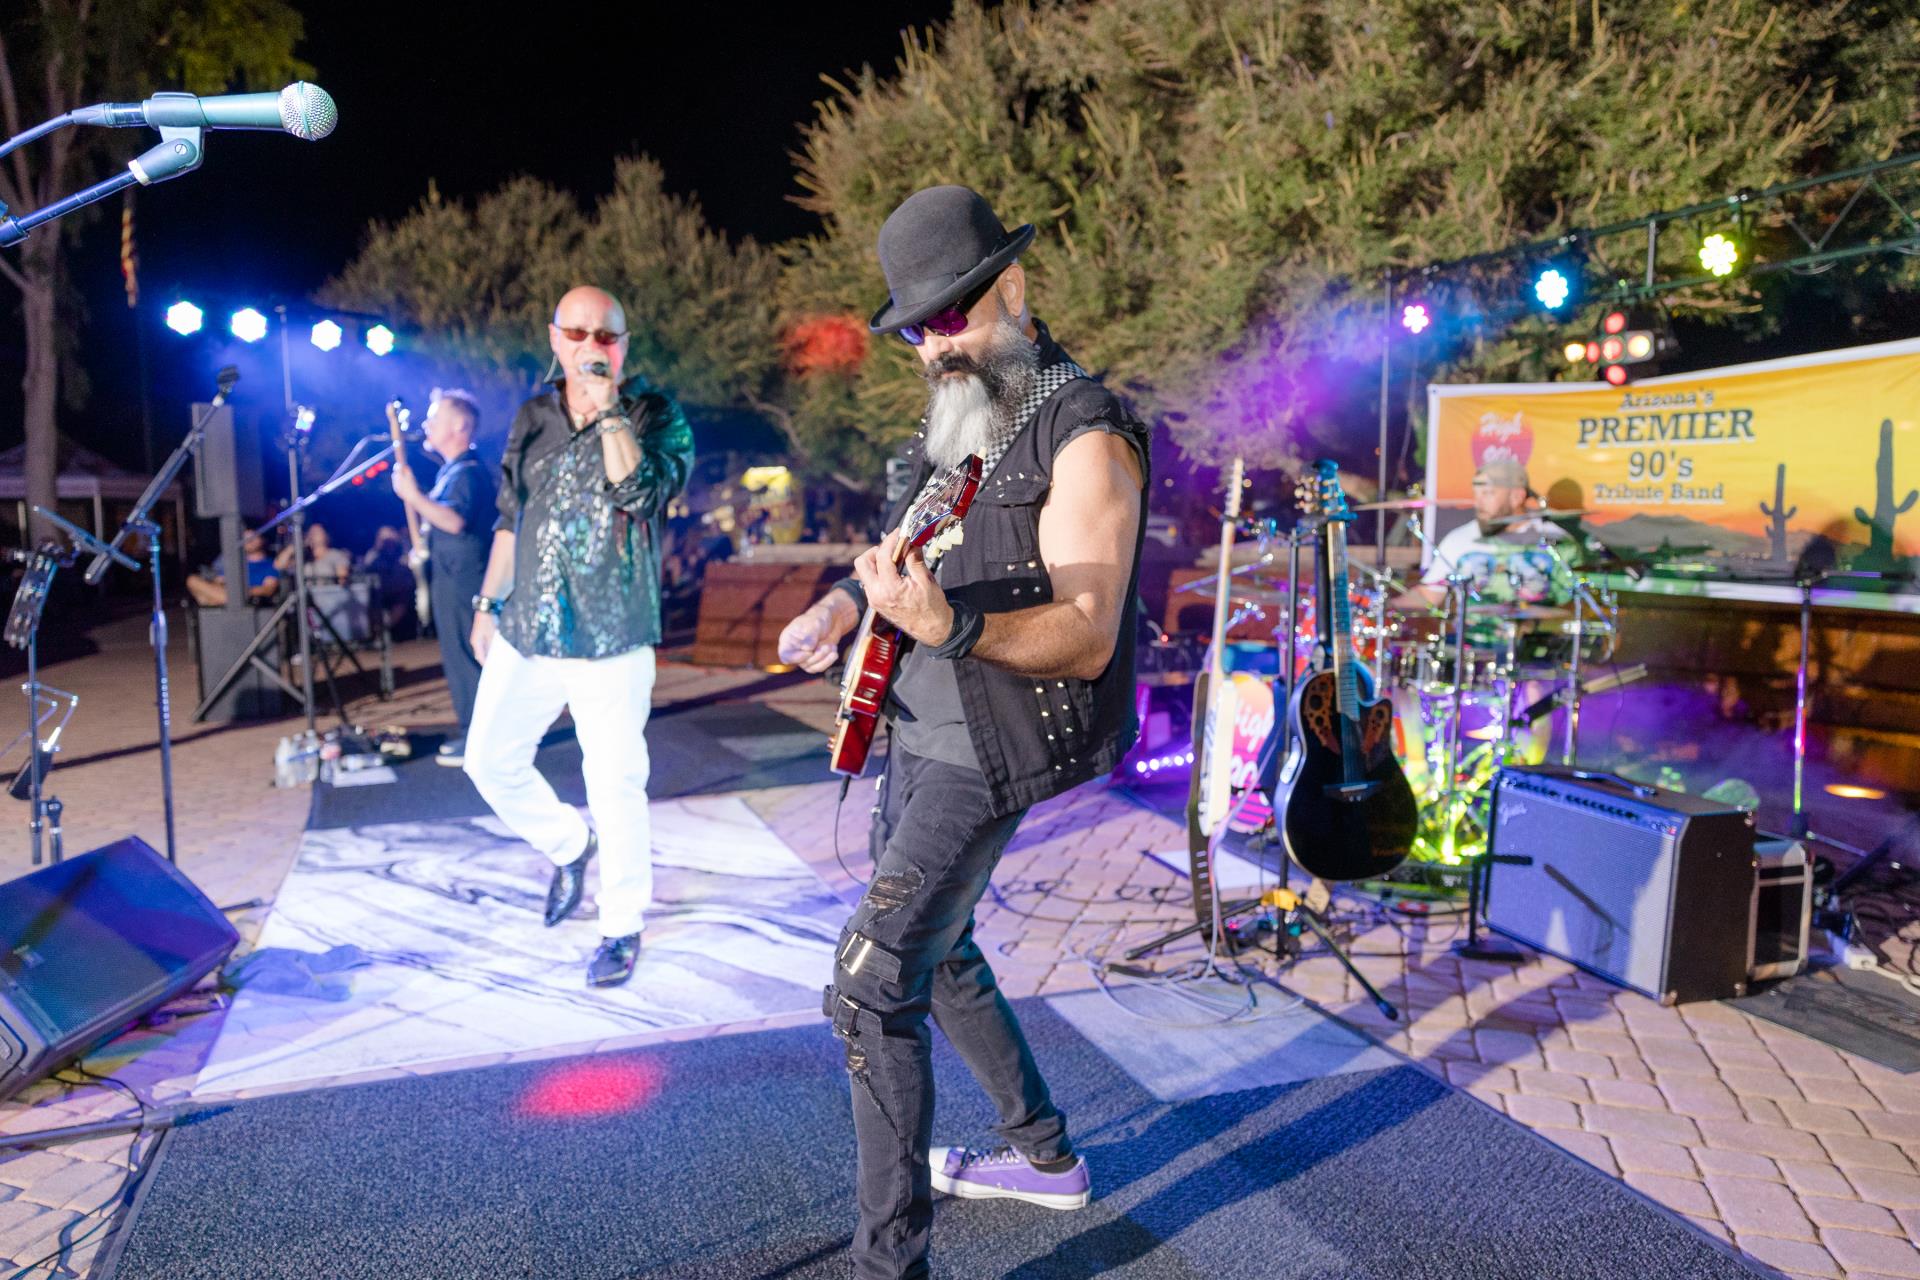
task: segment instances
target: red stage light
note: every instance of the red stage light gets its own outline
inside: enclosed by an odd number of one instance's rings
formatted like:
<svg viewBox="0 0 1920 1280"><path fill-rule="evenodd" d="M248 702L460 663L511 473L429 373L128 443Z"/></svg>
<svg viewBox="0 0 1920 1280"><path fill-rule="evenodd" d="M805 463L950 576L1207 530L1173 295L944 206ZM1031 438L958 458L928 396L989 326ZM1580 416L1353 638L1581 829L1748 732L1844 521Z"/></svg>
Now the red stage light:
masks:
<svg viewBox="0 0 1920 1280"><path fill-rule="evenodd" d="M544 1073L522 1097L515 1108L521 1116L532 1118L575 1118L602 1116L637 1110L657 1096L663 1083L663 1072L655 1060L590 1060L564 1063Z"/></svg>
<svg viewBox="0 0 1920 1280"><path fill-rule="evenodd" d="M1605 368L1604 373L1605 380L1612 385L1617 386L1624 385L1628 377L1628 371L1621 365L1610 365Z"/></svg>
<svg viewBox="0 0 1920 1280"><path fill-rule="evenodd" d="M1617 334L1623 331L1627 322L1627 317L1624 312L1616 311L1607 314L1603 321L1603 332L1607 334Z"/></svg>
<svg viewBox="0 0 1920 1280"><path fill-rule="evenodd" d="M1624 350L1624 343L1618 337L1609 337L1600 344L1601 357L1604 361L1611 362L1619 360Z"/></svg>
<svg viewBox="0 0 1920 1280"><path fill-rule="evenodd" d="M1590 341L1586 345L1586 360L1590 363L1598 363L1600 359L1600 348L1598 343Z"/></svg>

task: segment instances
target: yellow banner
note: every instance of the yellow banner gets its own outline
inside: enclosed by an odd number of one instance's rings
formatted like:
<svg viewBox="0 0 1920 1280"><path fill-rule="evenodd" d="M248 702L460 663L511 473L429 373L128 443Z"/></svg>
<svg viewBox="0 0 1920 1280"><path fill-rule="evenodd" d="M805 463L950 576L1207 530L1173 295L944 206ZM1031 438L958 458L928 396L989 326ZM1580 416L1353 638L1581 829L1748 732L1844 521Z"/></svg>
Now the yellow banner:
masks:
<svg viewBox="0 0 1920 1280"><path fill-rule="evenodd" d="M1429 386L1428 495L1438 498L1468 498L1474 469L1489 457L1510 456L1525 465L1533 488L1551 508L1587 508L1586 528L1606 544L1659 562L1703 564L1734 578L1788 579L1808 564L1894 572L1909 569L1920 545L1920 341L1911 340L1641 381L1619 388L1594 383Z"/></svg>

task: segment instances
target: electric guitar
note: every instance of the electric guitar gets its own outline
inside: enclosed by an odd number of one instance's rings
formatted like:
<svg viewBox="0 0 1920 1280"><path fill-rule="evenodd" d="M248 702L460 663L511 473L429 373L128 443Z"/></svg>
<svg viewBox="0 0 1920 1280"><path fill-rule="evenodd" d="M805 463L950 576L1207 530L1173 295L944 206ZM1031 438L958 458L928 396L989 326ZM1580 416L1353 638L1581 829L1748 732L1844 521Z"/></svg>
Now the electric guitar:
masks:
<svg viewBox="0 0 1920 1280"><path fill-rule="evenodd" d="M410 543L408 564L415 580L414 600L417 617L422 628L429 625L431 618L430 592L427 571L429 552L425 534L418 514L409 505L403 510ZM387 403L386 410L394 451L394 467L407 467L404 437L410 414L398 398Z"/></svg>
<svg viewBox="0 0 1920 1280"><path fill-rule="evenodd" d="M1324 881L1348 881L1381 877L1400 865L1410 852L1418 821L1417 801L1393 751L1393 706L1383 697L1364 697L1353 649L1345 529L1352 520L1333 460L1317 461L1307 503L1323 517L1321 571L1319 584L1321 639L1332 656L1332 668L1312 674L1296 688L1291 708L1293 743L1281 770L1274 805L1290 857L1311 876Z"/></svg>
<svg viewBox="0 0 1920 1280"><path fill-rule="evenodd" d="M871 606L866 612L849 653L830 749L830 769L849 778L863 776L891 684L908 639ZM945 475L938 485L915 501L900 525L901 537L893 557L894 568L901 569L912 549L921 548L930 567L942 551L960 542L961 522L970 507L981 481L981 459L972 455Z"/></svg>
<svg viewBox="0 0 1920 1280"><path fill-rule="evenodd" d="M1229 469L1223 501L1213 626L1208 660L1196 679L1193 706L1193 767L1188 806L1189 866L1193 903L1197 921L1210 929L1214 923L1211 872L1211 842L1216 828L1224 822L1232 801L1231 774L1238 689L1225 670L1225 647L1232 593L1232 558L1244 484L1244 461L1237 456Z"/></svg>

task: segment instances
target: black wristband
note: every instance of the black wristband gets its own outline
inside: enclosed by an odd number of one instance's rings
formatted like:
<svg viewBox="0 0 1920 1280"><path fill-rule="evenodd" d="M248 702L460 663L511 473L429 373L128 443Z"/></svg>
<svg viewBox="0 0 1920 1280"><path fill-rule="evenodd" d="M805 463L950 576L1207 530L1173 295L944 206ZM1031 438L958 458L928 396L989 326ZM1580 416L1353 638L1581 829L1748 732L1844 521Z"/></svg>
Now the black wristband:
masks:
<svg viewBox="0 0 1920 1280"><path fill-rule="evenodd" d="M964 602L952 601L951 606L954 615L952 630L944 642L932 650L933 656L945 659L954 660L966 657L971 651L984 631L985 615L979 610Z"/></svg>

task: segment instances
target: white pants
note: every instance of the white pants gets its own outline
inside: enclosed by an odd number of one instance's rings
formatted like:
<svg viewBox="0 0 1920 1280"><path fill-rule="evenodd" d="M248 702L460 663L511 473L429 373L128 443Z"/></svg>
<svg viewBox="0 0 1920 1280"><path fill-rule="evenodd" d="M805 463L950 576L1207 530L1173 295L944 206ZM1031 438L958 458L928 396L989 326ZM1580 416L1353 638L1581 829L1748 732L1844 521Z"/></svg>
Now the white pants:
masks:
<svg viewBox="0 0 1920 1280"><path fill-rule="evenodd" d="M522 655L496 634L484 662L465 752L465 772L503 823L558 866L576 860L586 848L589 828L576 809L562 802L533 764L539 742L564 707L571 710L581 751L588 805L599 840L599 925L603 938L639 933L652 900L652 871L647 790L650 762L644 735L655 676L655 652L651 646L600 659L572 659Z"/></svg>

